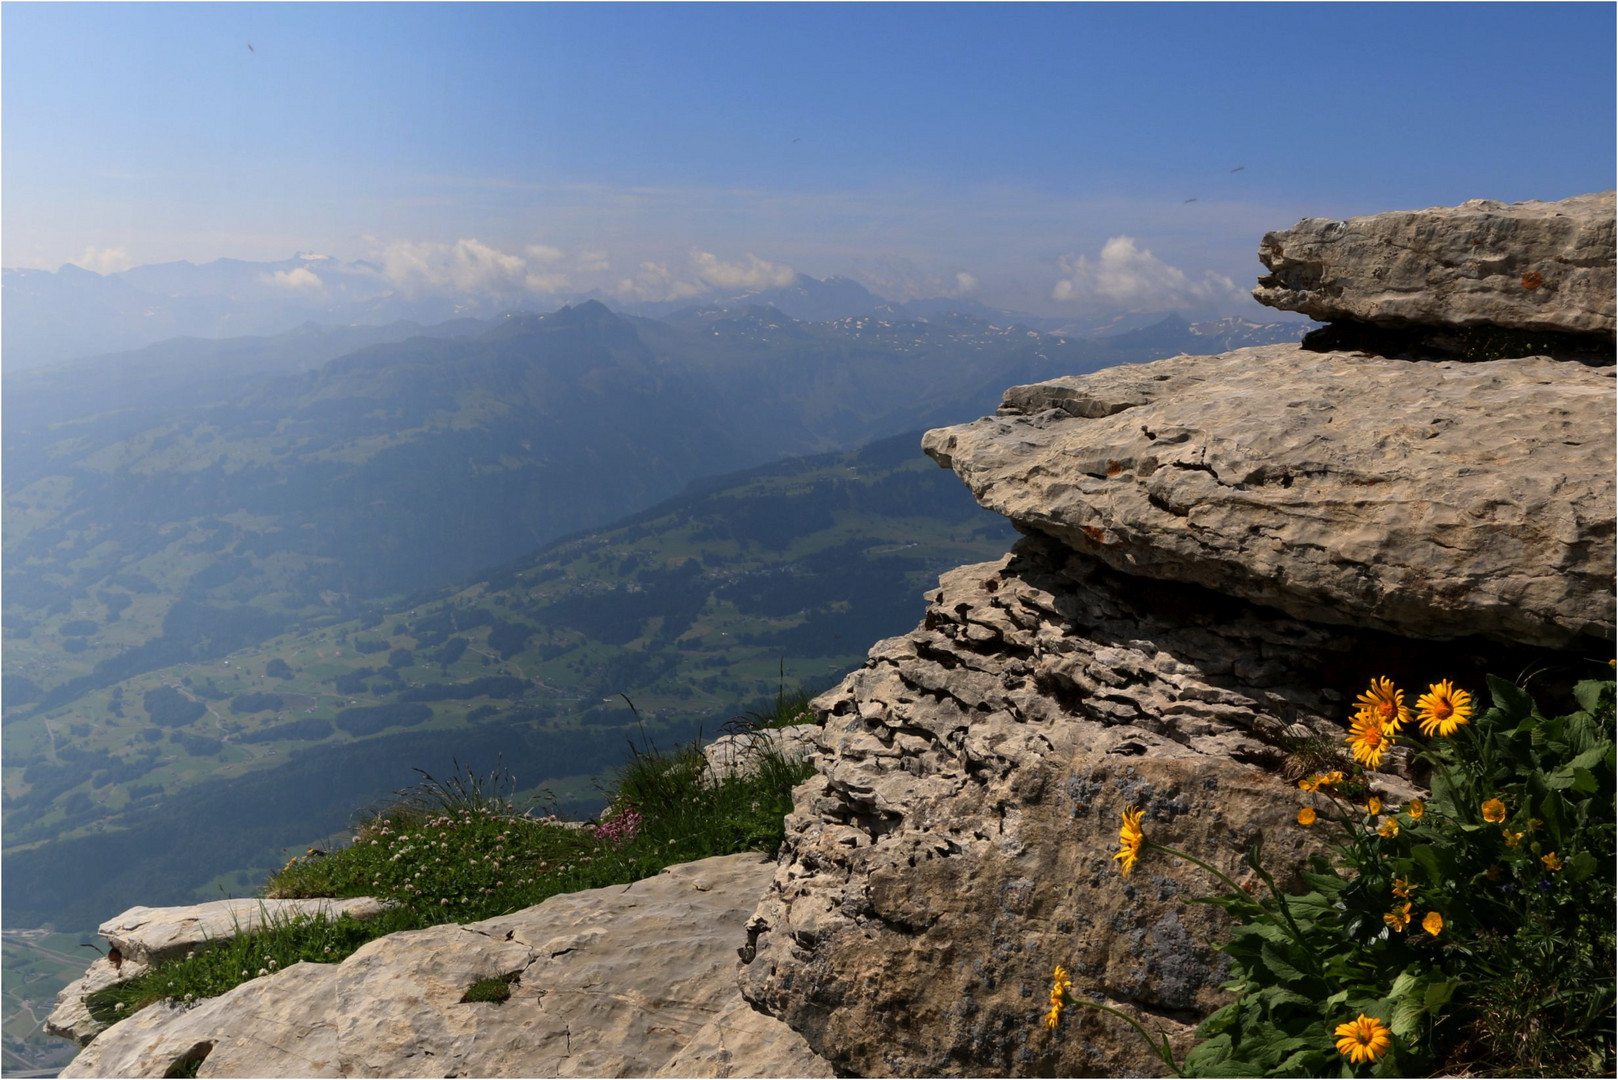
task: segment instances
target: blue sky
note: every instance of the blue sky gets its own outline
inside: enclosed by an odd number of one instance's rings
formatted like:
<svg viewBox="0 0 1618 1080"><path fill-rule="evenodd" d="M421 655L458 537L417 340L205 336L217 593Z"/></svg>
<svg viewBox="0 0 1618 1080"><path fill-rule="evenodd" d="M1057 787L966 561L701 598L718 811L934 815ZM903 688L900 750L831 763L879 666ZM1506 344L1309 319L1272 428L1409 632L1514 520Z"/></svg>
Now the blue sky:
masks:
<svg viewBox="0 0 1618 1080"><path fill-rule="evenodd" d="M1175 304L1238 307L1260 269L1254 254L1261 233L1311 215L1333 217L1486 198L1556 198L1614 186L1614 5L1017 5L7 4L0 8L0 263L53 268L68 260L99 270L177 259L283 259L300 250L374 261L421 284L477 289L492 274L542 292L591 288L647 299L778 281L793 271L850 275L895 298L954 292L1037 313Z"/></svg>

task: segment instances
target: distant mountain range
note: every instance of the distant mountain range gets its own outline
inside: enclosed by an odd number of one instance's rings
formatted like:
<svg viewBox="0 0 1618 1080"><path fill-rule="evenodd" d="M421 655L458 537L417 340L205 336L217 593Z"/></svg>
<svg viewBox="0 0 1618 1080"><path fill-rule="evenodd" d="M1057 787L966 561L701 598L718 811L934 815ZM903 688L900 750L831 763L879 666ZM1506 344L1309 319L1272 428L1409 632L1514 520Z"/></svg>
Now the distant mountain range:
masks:
<svg viewBox="0 0 1618 1080"><path fill-rule="evenodd" d="M1003 547L1004 522L984 518L958 483L918 455L915 430L993 412L1006 386L1140 360L1299 337L1302 324L1190 323L1173 315L1092 339L971 310L905 305L811 321L762 303L688 305L654 320L588 301L548 313L335 327L310 324L269 336L175 339L124 352L3 375L3 697L7 910L32 919L73 895L89 919L91 888L52 868L87 865L127 843L172 846L131 868L150 902L159 878L190 855L172 842L196 806L236 806L248 791L265 812L253 860L320 818L276 803L282 790L331 792L343 769L383 786L406 759L425 766L456 746L494 747L509 736L543 762L566 746L569 777L609 765L622 742L601 743L601 699L629 691L681 731L739 709L772 684L780 659L847 666L877 637L906 629L930 573ZM149 833L91 835L115 811ZM790 455L836 452L811 464L773 464ZM251 781L240 772L284 764L290 771ZM798 296L856 296L851 282ZM170 268L165 288L185 289L189 271ZM231 837L210 839L219 874ZM587 532L641 511L606 535ZM912 432L858 455L846 450ZM397 739L384 759L371 737ZM215 815L247 829L240 811ZM83 849L52 846L71 833ZM290 754L323 747L296 766Z"/></svg>
<svg viewBox="0 0 1618 1080"><path fill-rule="evenodd" d="M322 255L302 254L291 259L267 262L222 259L203 264L179 262L141 266L103 275L67 263L58 270L4 269L0 278L0 362L10 372L58 361L128 351L181 336L211 339L283 335L309 322L330 327L379 327L402 322L432 325L459 318L486 318L510 311L536 313L595 300L621 314L660 319L691 308L773 307L799 322L826 322L865 315L904 321L960 315L998 324L1015 323L1036 330L1091 338L1140 329L1162 319L1162 312L1130 312L1097 318L1043 318L1000 311L969 297L941 297L892 303L845 276L819 279L800 273L789 286L715 293L698 301L635 302L601 293L537 295L514 286L446 292L399 287L380 266L363 260L346 262Z"/></svg>

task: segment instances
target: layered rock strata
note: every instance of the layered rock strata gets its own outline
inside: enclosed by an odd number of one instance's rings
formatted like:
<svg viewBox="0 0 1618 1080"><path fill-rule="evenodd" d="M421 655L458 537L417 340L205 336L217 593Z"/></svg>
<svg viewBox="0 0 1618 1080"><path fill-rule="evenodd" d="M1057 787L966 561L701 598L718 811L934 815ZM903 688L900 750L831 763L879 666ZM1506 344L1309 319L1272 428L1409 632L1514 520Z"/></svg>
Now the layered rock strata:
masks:
<svg viewBox="0 0 1618 1080"><path fill-rule="evenodd" d="M746 998L794 1027L841 1072L862 1075L1128 1075L1161 1067L1131 1029L1077 1009L1055 1034L1038 1025L1053 964L1068 966L1081 988L1184 1041L1196 1020L1219 1002L1226 963L1211 947L1224 916L1186 901L1219 888L1203 870L1154 854L1121 881L1114 858L1121 811L1140 806L1149 837L1199 855L1237 877L1243 851L1262 840L1268 864L1284 876L1302 859L1312 835L1294 825L1297 791L1272 775L1285 764L1282 735L1338 737L1346 700L1327 686L1372 643L1355 631L1310 625L1202 589L1156 584L1116 573L1046 537L1028 536L1004 560L948 572L930 601L922 628L873 648L865 667L813 704L825 717L818 774L799 789L780 866L749 928L756 956L740 975ZM1390 776L1383 791L1395 801L1413 792Z"/></svg>
<svg viewBox="0 0 1618 1080"><path fill-rule="evenodd" d="M1314 621L1360 625L1427 639L1479 635L1560 648L1586 636L1610 640L1614 634L1615 371L1532 357L1486 363L1415 363L1354 353L1316 353L1290 344L1204 357L1182 357L1010 389L997 416L927 433L924 450L960 475L983 505L1126 573L1205 586Z"/></svg>
<svg viewBox="0 0 1618 1080"><path fill-rule="evenodd" d="M735 855L686 864L635 884L563 895L507 917L391 935L371 942L339 964L297 964L192 1007L155 1004L103 1032L63 1071L62 1076L161 1076L191 1064L199 1076L651 1076L668 1067L685 1076L827 1076L829 1071L787 1027L746 1007L737 996L735 939L773 869L760 855ZM473 983L492 976L509 979L511 996L502 1003L462 1001Z"/></svg>
<svg viewBox="0 0 1618 1080"><path fill-rule="evenodd" d="M1426 362L1368 352L1282 345L1126 367L1009 390L997 416L927 434L924 449L1026 534L1006 560L945 574L920 629L874 647L864 668L813 704L825 721L815 777L799 789L778 871L749 928L743 995L799 1031L841 1072L869 1075L1134 1075L1163 1068L1137 1034L1114 1019L1073 1008L1054 1032L1039 1025L1054 964L1069 968L1078 994L1114 1005L1184 1046L1193 1024L1220 1002L1222 915L1184 901L1221 888L1202 871L1154 851L1125 879L1114 860L1121 812L1140 807L1147 837L1197 855L1235 877L1244 851L1262 840L1266 865L1286 875L1316 836L1296 823L1296 774L1309 756L1342 744L1353 692L1374 674L1441 675L1480 685L1484 672L1520 669L1522 645L1609 656L1614 633L1614 381L1610 344L1592 367L1509 350L1533 344L1516 333L1542 330L1610 343L1613 327L1612 194L1549 207L1469 204L1456 210L1302 225L1266 238L1260 300L1323 318L1433 328L1423 347L1475 329L1488 332L1490 363ZM1374 780L1395 804L1416 790L1385 772Z"/></svg>
<svg viewBox="0 0 1618 1080"><path fill-rule="evenodd" d="M1503 203L1479 198L1457 206L1375 214L1342 221L1313 218L1264 236L1258 254L1268 272L1253 293L1262 304L1304 314L1319 321L1352 320L1387 327L1429 326L1490 327L1599 336L1610 344L1615 332L1614 193L1609 191L1550 202Z"/></svg>

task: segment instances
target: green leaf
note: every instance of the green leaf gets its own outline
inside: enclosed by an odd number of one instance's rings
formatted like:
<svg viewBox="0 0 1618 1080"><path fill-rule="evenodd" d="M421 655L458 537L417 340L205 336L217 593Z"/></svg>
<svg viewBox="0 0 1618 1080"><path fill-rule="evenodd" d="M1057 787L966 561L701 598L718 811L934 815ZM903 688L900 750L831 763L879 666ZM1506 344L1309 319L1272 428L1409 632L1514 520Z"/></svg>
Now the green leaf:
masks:
<svg viewBox="0 0 1618 1080"><path fill-rule="evenodd" d="M1200 1042L1187 1053L1184 1064L1188 1069L1195 1064L1215 1063L1229 1057L1232 1048L1231 1037L1227 1034L1220 1034ZM1225 1013L1231 1007L1227 1005L1226 1009L1221 1009L1215 1016Z"/></svg>
<svg viewBox="0 0 1618 1080"><path fill-rule="evenodd" d="M1581 681L1574 686L1573 695L1583 710L1592 714L1600 711L1604 697L1611 698L1615 682L1605 679Z"/></svg>
<svg viewBox="0 0 1618 1080"><path fill-rule="evenodd" d="M1612 749L1612 744L1608 742L1603 742L1579 754L1569 763L1569 767L1576 769L1592 769L1600 765Z"/></svg>
<svg viewBox="0 0 1618 1080"><path fill-rule="evenodd" d="M1394 1009L1389 1028L1393 1035L1403 1038L1409 1037L1416 1031L1422 1017L1427 1012L1423 1003L1418 997L1400 1000Z"/></svg>
<svg viewBox="0 0 1618 1080"><path fill-rule="evenodd" d="M1206 1018L1195 1030L1196 1038L1212 1040L1210 1042L1199 1045L1198 1049L1218 1041L1215 1037L1226 1031L1240 1018L1242 1003L1237 1001L1223 1007ZM1223 1041L1228 1049L1229 1036L1225 1035Z"/></svg>
<svg viewBox="0 0 1618 1080"><path fill-rule="evenodd" d="M1403 972L1397 976L1388 995L1390 999L1403 998L1416 986L1417 977L1409 972Z"/></svg>
<svg viewBox="0 0 1618 1080"><path fill-rule="evenodd" d="M1267 941L1261 949L1261 956L1266 966L1277 976L1286 981L1303 981L1308 977L1290 962L1275 945Z"/></svg>
<svg viewBox="0 0 1618 1080"><path fill-rule="evenodd" d="M1305 1065L1312 1059L1319 1059L1322 1055L1316 1047L1299 1050L1270 1070L1270 1075L1285 1076L1308 1076L1319 1075L1321 1070L1319 1064Z"/></svg>
<svg viewBox="0 0 1618 1080"><path fill-rule="evenodd" d="M1595 777L1589 769L1580 767L1573 768L1574 778L1570 788L1577 793L1590 794L1596 792L1598 785Z"/></svg>
<svg viewBox="0 0 1618 1080"><path fill-rule="evenodd" d="M1567 869L1568 877L1573 881L1583 881L1590 877L1597 867L1597 861L1588 851L1580 851L1567 861Z"/></svg>
<svg viewBox="0 0 1618 1080"><path fill-rule="evenodd" d="M1435 1012L1450 1000L1455 990L1459 985L1459 979L1450 978L1432 982L1427 986L1423 996L1423 1003L1428 1012Z"/></svg>
<svg viewBox="0 0 1618 1080"><path fill-rule="evenodd" d="M1273 1009L1278 1006L1291 1004L1311 1007L1315 1005L1315 1000L1280 986L1267 987L1261 994L1262 999Z"/></svg>
<svg viewBox="0 0 1618 1080"><path fill-rule="evenodd" d="M1349 993L1346 989L1333 994L1328 997L1323 1004L1323 1011L1328 1013L1335 1008L1343 1004L1347 1000Z"/></svg>
<svg viewBox="0 0 1618 1080"><path fill-rule="evenodd" d="M1488 675L1487 682L1494 707L1489 712L1500 713L1499 720L1504 723L1514 725L1519 721L1532 715L1534 708L1532 698L1526 691L1512 683L1493 675Z"/></svg>
<svg viewBox="0 0 1618 1080"><path fill-rule="evenodd" d="M1443 882L1445 876L1442 869L1438 854L1431 844L1418 844L1411 847L1410 854L1414 861L1421 866L1429 883Z"/></svg>

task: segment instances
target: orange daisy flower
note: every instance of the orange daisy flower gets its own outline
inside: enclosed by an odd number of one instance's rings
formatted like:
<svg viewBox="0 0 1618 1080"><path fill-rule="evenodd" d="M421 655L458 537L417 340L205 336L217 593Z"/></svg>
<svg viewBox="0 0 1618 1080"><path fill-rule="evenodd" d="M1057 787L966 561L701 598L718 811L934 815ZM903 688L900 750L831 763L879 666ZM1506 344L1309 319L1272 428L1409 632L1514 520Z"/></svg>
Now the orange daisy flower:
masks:
<svg viewBox="0 0 1618 1080"><path fill-rule="evenodd" d="M1393 683L1388 678L1373 678L1369 690L1356 697L1356 719L1374 720L1388 735L1397 734L1400 729L1410 718L1410 713L1403 700L1403 692L1395 688Z"/></svg>
<svg viewBox="0 0 1618 1080"><path fill-rule="evenodd" d="M1473 711L1471 695L1467 691L1455 689L1449 680L1445 680L1431 685L1427 694L1420 696L1417 701L1417 714L1422 734L1431 738L1434 734L1444 737L1452 736L1460 725L1468 724Z"/></svg>

